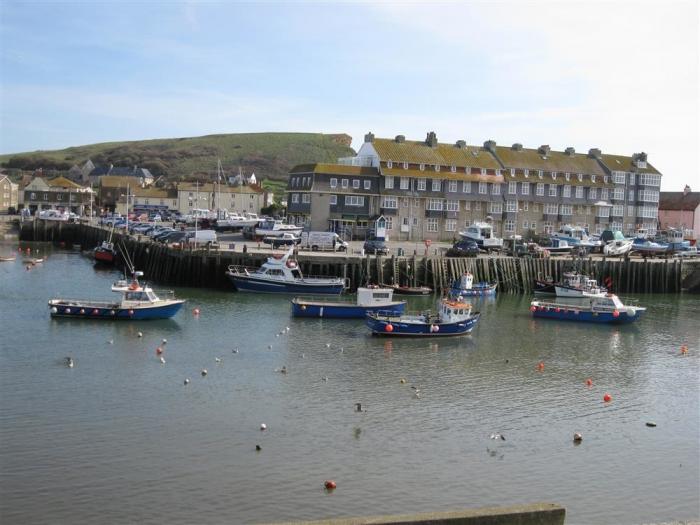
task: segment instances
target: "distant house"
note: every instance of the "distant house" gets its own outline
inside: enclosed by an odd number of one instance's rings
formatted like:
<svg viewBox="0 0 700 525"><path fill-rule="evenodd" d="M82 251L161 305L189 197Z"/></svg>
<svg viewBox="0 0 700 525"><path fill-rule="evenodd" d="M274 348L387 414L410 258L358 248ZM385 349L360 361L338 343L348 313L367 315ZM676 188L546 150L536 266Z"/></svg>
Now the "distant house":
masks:
<svg viewBox="0 0 700 525"><path fill-rule="evenodd" d="M107 210L114 211L121 196L127 194L127 190L131 194L138 189L146 186L144 180L140 178L131 176L103 175L98 178L98 200L101 207Z"/></svg>
<svg viewBox="0 0 700 525"><path fill-rule="evenodd" d="M129 187L129 212L134 212L138 214L169 211L171 212L177 210L178 196L177 189L172 188L164 189L149 187L144 188L138 187L135 188ZM118 197L115 211L125 216L127 209L127 200L126 191Z"/></svg>
<svg viewBox="0 0 700 525"><path fill-rule="evenodd" d="M231 212L260 214L261 208L265 206L265 192L258 185L244 185L232 186L207 183L208 184L180 183L177 188L178 194L178 210L183 214L189 214L192 209L207 209L211 210L224 209Z"/></svg>
<svg viewBox="0 0 700 525"><path fill-rule="evenodd" d="M23 200L24 206L34 212L38 210L55 209L72 212L84 216L89 210L93 201L93 192L90 187L82 186L64 177L61 176L53 179L48 179L41 177L35 177L23 190Z"/></svg>
<svg viewBox="0 0 700 525"><path fill-rule="evenodd" d="M696 242L700 233L700 192L692 192L690 187L686 186L683 192L660 192L659 211L659 224L662 229L675 228L683 231L685 237Z"/></svg>
<svg viewBox="0 0 700 525"><path fill-rule="evenodd" d="M108 166L102 166L94 167L89 173L88 177L91 184L99 185L99 180L104 176L127 177L134 177L139 179L139 183L143 186L147 186L153 184L154 178L149 170L145 168L140 168L136 166L132 167L116 167L111 164ZM83 167L86 168L87 164Z"/></svg>
<svg viewBox="0 0 700 525"><path fill-rule="evenodd" d="M18 205L18 185L14 183L5 175L0 174L0 213L8 213L9 209L12 208L17 209Z"/></svg>

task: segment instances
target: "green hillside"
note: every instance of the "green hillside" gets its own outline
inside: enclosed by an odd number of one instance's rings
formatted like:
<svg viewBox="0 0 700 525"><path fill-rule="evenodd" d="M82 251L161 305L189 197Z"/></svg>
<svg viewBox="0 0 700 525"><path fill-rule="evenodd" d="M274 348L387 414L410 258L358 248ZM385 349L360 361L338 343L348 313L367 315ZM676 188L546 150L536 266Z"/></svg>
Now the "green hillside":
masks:
<svg viewBox="0 0 700 525"><path fill-rule="evenodd" d="M285 133L247 133L211 135L201 137L103 143L73 147L61 150L28 152L15 154L0 155L1 167L28 170L40 168L46 169L67 170L74 165L82 166L89 158L95 165L136 166L147 168L156 176L162 175L169 180L178 180L198 174L215 174L219 158L228 176L238 173L239 165L247 176L254 172L258 178L285 180L289 169L296 164L318 162L334 162L337 158L355 154L350 146L352 138L345 134Z"/></svg>

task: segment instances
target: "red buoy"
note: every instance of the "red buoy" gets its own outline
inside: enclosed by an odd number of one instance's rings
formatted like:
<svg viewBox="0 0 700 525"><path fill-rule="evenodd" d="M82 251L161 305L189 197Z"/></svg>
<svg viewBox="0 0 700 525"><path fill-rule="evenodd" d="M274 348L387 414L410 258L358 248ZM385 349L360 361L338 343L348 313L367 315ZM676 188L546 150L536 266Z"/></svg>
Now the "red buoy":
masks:
<svg viewBox="0 0 700 525"><path fill-rule="evenodd" d="M559 313L560 312L560 308L558 307L556 307L555 310L556 313Z"/></svg>
<svg viewBox="0 0 700 525"><path fill-rule="evenodd" d="M163 352L163 351L162 347L157 347L156 351L157 355L161 355Z"/></svg>
<svg viewBox="0 0 700 525"><path fill-rule="evenodd" d="M537 307L533 305L533 306L530 307L530 311L533 312L535 312L537 309Z"/></svg>
<svg viewBox="0 0 700 525"><path fill-rule="evenodd" d="M612 396L608 393L605 393L603 397L604 402L610 402L612 400Z"/></svg>
<svg viewBox="0 0 700 525"><path fill-rule="evenodd" d="M616 318L619 317L620 313L618 310L614 310L612 315Z"/></svg>
<svg viewBox="0 0 700 525"><path fill-rule="evenodd" d="M385 329L386 332L392 332L393 330L394 329L392 324L387 324L384 329Z"/></svg>
<svg viewBox="0 0 700 525"><path fill-rule="evenodd" d="M198 308L194 308L193 311L193 315L198 316L200 313L200 309Z"/></svg>
<svg viewBox="0 0 700 525"><path fill-rule="evenodd" d="M591 378L588 378L586 381L586 385L588 386L592 386L593 383Z"/></svg>
<svg viewBox="0 0 700 525"><path fill-rule="evenodd" d="M326 490L333 490L337 488L335 481L331 480L328 480L324 481L324 486Z"/></svg>
<svg viewBox="0 0 700 525"><path fill-rule="evenodd" d="M543 362L539 362L537 366L537 368L539 371L543 371L545 366Z"/></svg>
<svg viewBox="0 0 700 525"><path fill-rule="evenodd" d="M687 354L688 350L688 347L686 345L682 345L680 349L681 354Z"/></svg>

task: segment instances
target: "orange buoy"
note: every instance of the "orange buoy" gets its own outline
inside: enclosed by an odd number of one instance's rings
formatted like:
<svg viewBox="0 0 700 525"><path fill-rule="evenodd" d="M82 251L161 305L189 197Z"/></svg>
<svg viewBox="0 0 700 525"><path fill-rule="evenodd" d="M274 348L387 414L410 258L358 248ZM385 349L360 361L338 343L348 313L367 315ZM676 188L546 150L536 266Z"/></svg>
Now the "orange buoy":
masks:
<svg viewBox="0 0 700 525"><path fill-rule="evenodd" d="M612 396L608 393L605 393L603 397L604 402L610 402L612 400Z"/></svg>
<svg viewBox="0 0 700 525"><path fill-rule="evenodd" d="M591 378L588 378L586 381L586 385L588 386L592 386L593 383Z"/></svg>
<svg viewBox="0 0 700 525"><path fill-rule="evenodd" d="M197 316L200 315L200 309L198 308L194 308L193 311L193 315Z"/></svg>
<svg viewBox="0 0 700 525"><path fill-rule="evenodd" d="M388 332L392 332L394 328L392 324L388 324L386 325L385 326L385 331Z"/></svg>
<svg viewBox="0 0 700 525"><path fill-rule="evenodd" d="M531 306L530 309L531 312L535 312L537 309L537 307L535 306Z"/></svg>
<svg viewBox="0 0 700 525"><path fill-rule="evenodd" d="M619 317L620 313L618 310L614 310L612 314L615 318Z"/></svg>
<svg viewBox="0 0 700 525"><path fill-rule="evenodd" d="M687 345L682 345L680 349L681 354L687 354L688 350L688 349Z"/></svg>
<svg viewBox="0 0 700 525"><path fill-rule="evenodd" d="M336 482L332 480L328 480L324 481L324 486L326 490L333 490L337 488Z"/></svg>
<svg viewBox="0 0 700 525"><path fill-rule="evenodd" d="M537 368L539 371L543 371L545 366L544 363L545 362L539 362L537 366Z"/></svg>
<svg viewBox="0 0 700 525"><path fill-rule="evenodd" d="M157 355L161 355L163 352L163 351L162 347L157 347L156 349L156 353Z"/></svg>

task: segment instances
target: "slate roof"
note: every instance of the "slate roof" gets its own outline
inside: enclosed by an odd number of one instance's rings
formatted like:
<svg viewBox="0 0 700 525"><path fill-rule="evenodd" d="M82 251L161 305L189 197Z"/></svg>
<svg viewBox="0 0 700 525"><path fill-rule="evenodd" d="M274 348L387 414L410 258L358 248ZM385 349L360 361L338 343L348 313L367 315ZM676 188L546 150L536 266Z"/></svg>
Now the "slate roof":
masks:
<svg viewBox="0 0 700 525"><path fill-rule="evenodd" d="M690 192L686 194L683 192L660 192L659 199L659 210L668 210L693 211L697 209L700 204L700 192Z"/></svg>
<svg viewBox="0 0 700 525"><path fill-rule="evenodd" d="M632 157L618 155L602 154L601 161L610 171L620 171L642 173L660 174L648 161L646 164L646 168L637 168L632 162Z"/></svg>
<svg viewBox="0 0 700 525"><path fill-rule="evenodd" d="M49 180L47 178L46 183L51 187L55 187L77 189L86 189L85 187L78 184L62 176L57 177L57 178Z"/></svg>
<svg viewBox="0 0 700 525"><path fill-rule="evenodd" d="M346 175L350 176L354 175L361 176L374 176L378 175L378 170L373 167L345 165L341 164L316 163L312 164L303 164L295 166L290 170L290 175L297 174L319 173L335 175Z"/></svg>
<svg viewBox="0 0 700 525"><path fill-rule="evenodd" d="M596 159L586 154L578 153L568 154L564 152L550 151L545 155L537 149L528 148L516 149L505 146L496 146L496 156L506 168L516 168L534 170L541 170L545 172L550 172L578 174L578 173L605 176L605 172Z"/></svg>
<svg viewBox="0 0 700 525"><path fill-rule="evenodd" d="M382 174L386 176L418 178L480 182L501 183L505 182L503 175L484 175L473 173L453 173L448 169L437 172L433 169L427 168L423 171L413 169L393 168L382 168Z"/></svg>
<svg viewBox="0 0 700 525"><path fill-rule="evenodd" d="M438 143L434 148L423 141L414 141L406 140L398 143L395 139L374 138L372 145L383 162L390 160L394 163L407 162L413 164L439 165L447 168L451 166L462 167L474 167L492 169L500 169L501 167L497 160L484 147L467 145L461 148L453 144Z"/></svg>

